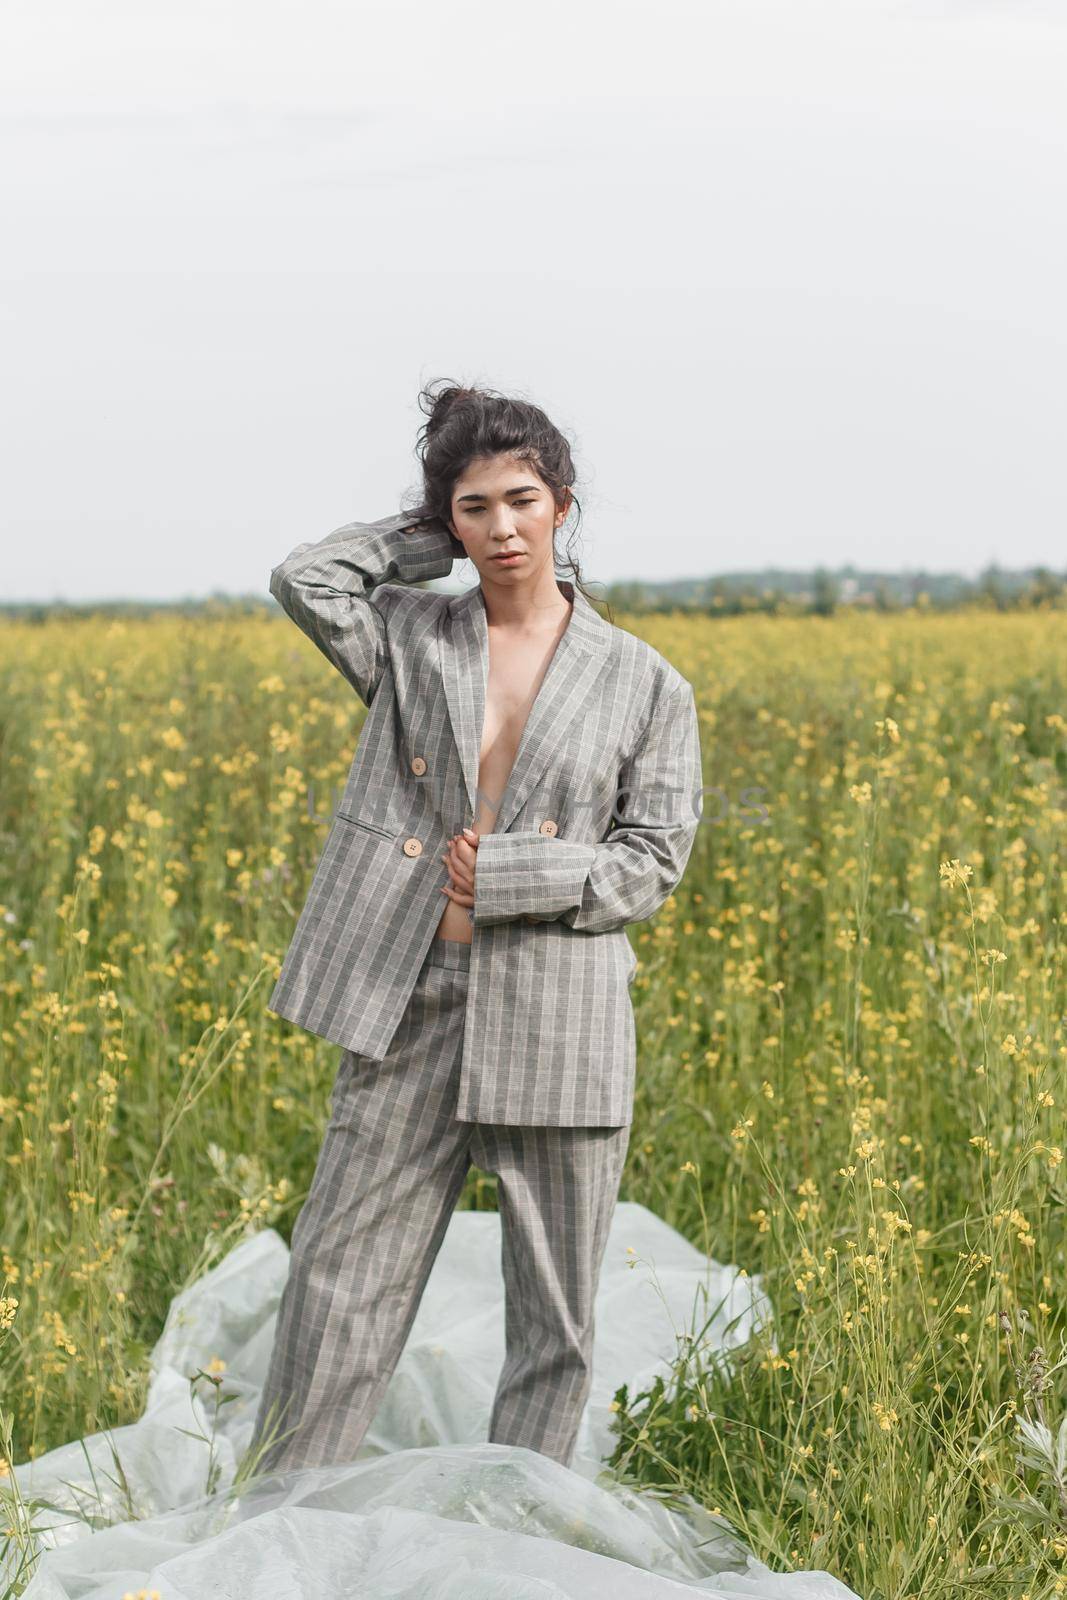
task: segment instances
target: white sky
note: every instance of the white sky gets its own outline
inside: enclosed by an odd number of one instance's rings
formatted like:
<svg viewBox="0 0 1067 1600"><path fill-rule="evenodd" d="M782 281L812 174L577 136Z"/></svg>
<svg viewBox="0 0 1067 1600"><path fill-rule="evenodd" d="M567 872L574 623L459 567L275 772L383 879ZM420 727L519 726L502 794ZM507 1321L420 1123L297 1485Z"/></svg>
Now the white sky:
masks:
<svg viewBox="0 0 1067 1600"><path fill-rule="evenodd" d="M3 598L47 600L266 592L270 571L292 548L348 521L385 517L417 483L418 387L440 375L521 394L542 405L573 441L584 513L580 555L587 580L672 578L754 567L856 564L976 572L986 564L1067 566L1067 349L1067 9L1058 4L890 0L538 0L538 4L241 0L7 0L0 10L0 280Z"/></svg>

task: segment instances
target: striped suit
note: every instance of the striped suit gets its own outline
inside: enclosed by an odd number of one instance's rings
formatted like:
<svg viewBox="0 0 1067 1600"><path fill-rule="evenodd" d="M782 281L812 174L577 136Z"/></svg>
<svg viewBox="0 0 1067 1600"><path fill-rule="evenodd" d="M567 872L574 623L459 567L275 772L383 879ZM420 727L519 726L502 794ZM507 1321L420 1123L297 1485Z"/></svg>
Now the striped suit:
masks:
<svg viewBox="0 0 1067 1600"><path fill-rule="evenodd" d="M591 1379L593 1301L631 1128L635 1035L629 988L636 964L624 926L653 914L677 884L691 851L700 811L700 752L692 687L651 646L607 624L570 583L562 586L574 605L529 715L493 829L478 840L471 944L438 939L446 838L474 818L488 672L488 630L480 587L457 597L404 586L447 573L462 547L443 526L405 513L370 524L347 524L316 545L300 545L271 575L271 593L353 686L369 713L269 1007L279 1015L343 1047L311 1191L293 1229L291 1261L253 1443L277 1420L289 1433L262 1460L266 1469L325 1464L354 1457L396 1364L469 1166L497 1174L506 1300L506 1354L490 1422L490 1441L521 1444L569 1463Z"/></svg>

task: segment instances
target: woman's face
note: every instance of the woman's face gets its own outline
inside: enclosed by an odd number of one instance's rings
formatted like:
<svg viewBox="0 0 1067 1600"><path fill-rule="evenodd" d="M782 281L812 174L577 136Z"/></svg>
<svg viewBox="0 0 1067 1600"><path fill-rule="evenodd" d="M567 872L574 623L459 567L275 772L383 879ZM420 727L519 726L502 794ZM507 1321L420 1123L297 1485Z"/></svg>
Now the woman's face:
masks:
<svg viewBox="0 0 1067 1600"><path fill-rule="evenodd" d="M468 465L453 487L450 525L483 578L495 583L527 582L547 565L553 568L553 532L565 519L568 507L558 511L551 491L530 462L505 454L476 460ZM496 560L498 552L518 553L514 561Z"/></svg>

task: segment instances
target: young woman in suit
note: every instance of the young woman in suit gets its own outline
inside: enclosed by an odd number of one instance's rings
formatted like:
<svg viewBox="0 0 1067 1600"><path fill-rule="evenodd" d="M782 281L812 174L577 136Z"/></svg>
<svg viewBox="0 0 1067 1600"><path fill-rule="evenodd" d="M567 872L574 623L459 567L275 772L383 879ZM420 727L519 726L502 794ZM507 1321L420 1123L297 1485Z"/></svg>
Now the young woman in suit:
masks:
<svg viewBox="0 0 1067 1600"><path fill-rule="evenodd" d="M567 441L538 406L479 390L448 387L433 395L420 449L425 492L418 510L340 528L316 544L300 544L271 575L271 592L369 706L355 758L269 1006L278 1015L343 1046L326 1131L309 1194L293 1230L289 1273L253 1437L265 1470L351 1460L365 1435L399 1357L470 1165L498 1176L506 1352L487 1426L489 1441L527 1446L569 1465L591 1380L595 1292L628 1144L636 1056L630 984L637 964L624 927L654 914L682 878L699 823L702 770L693 688L652 646L600 617L555 541L573 504L574 469ZM447 574L458 556L472 561L480 583L458 597L418 587L420 580Z"/></svg>

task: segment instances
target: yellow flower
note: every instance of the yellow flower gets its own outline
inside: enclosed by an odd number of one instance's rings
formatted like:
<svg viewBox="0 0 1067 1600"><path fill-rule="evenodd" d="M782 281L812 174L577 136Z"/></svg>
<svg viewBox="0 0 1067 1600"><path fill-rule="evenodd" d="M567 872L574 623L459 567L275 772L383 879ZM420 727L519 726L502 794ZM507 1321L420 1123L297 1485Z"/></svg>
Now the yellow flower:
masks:
<svg viewBox="0 0 1067 1600"><path fill-rule="evenodd" d="M957 858L940 863L939 874L942 881L947 887L964 887L973 874L971 866L961 863Z"/></svg>

